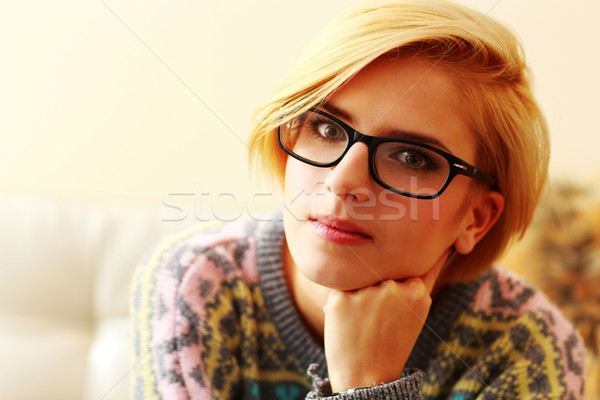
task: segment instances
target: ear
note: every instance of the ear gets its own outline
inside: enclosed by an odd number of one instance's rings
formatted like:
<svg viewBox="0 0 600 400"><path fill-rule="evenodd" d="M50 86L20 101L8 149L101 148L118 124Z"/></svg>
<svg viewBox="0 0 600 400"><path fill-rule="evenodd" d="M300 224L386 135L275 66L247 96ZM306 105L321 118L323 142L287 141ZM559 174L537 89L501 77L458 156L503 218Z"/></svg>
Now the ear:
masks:
<svg viewBox="0 0 600 400"><path fill-rule="evenodd" d="M455 251L461 254L467 254L471 252L479 240L484 237L487 232L491 229L500 216L504 208L504 197L498 192L489 190L478 200L470 207L463 221L464 226L454 242Z"/></svg>

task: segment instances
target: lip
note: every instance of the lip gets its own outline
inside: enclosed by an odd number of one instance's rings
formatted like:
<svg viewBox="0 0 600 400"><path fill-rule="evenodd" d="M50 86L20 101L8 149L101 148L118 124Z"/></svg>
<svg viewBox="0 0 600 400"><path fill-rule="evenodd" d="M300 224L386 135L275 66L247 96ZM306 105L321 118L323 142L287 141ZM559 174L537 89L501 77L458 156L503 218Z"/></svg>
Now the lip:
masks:
<svg viewBox="0 0 600 400"><path fill-rule="evenodd" d="M364 244L371 241L372 237L369 235L356 224L353 222L328 216L320 216L322 217L309 218L309 224L314 232L322 238L336 243L352 245L359 244Z"/></svg>

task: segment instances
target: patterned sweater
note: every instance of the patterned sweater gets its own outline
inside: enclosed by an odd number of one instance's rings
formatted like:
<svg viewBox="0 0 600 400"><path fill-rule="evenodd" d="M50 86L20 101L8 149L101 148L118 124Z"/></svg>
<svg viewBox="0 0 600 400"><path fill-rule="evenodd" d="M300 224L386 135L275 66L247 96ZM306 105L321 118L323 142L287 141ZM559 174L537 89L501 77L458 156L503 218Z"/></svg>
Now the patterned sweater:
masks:
<svg viewBox="0 0 600 400"><path fill-rule="evenodd" d="M280 214L270 220L237 222L181 235L163 243L138 268L133 282L132 308L135 337L135 366L132 383L135 399L274 399L287 400L330 396L340 399L581 399L583 391L584 349L580 337L571 325L545 296L512 273L496 266L472 282L455 284L445 289L433 305L424 327L406 365L405 375L396 382L331 395L326 377L326 362L323 349L312 337L300 318L288 292L282 266L283 229Z"/></svg>

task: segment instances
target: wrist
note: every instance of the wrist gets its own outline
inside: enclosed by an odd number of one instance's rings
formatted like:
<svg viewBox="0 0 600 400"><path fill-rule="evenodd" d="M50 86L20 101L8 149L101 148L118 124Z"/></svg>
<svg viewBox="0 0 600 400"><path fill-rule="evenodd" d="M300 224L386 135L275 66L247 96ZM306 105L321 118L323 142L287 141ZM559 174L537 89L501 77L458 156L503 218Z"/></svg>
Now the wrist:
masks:
<svg viewBox="0 0 600 400"><path fill-rule="evenodd" d="M331 387L333 393L352 392L360 388L368 388L371 384L368 378L355 373L350 373L346 374L342 372L338 371L338 373L330 374L329 379Z"/></svg>
<svg viewBox="0 0 600 400"><path fill-rule="evenodd" d="M329 381L332 392L335 393L354 391L358 389L366 389L395 382L404 377L404 370L403 366L387 364L388 368L379 369L375 368L368 369L366 365L356 370L350 371L344 371L329 369ZM382 368L385 363L382 363Z"/></svg>

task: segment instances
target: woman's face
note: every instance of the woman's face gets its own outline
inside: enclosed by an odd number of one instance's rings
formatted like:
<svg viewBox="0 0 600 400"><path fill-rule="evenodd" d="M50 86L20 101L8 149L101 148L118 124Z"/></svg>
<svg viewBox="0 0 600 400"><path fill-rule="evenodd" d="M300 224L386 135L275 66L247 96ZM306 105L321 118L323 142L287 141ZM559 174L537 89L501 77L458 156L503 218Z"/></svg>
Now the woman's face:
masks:
<svg viewBox="0 0 600 400"><path fill-rule="evenodd" d="M286 259L311 280L321 285L342 290L351 290L376 284L385 279L399 280L422 275L451 247L467 235L474 218L470 208L471 178L457 176L439 198L432 200L418 200L391 193L374 182L369 173L367 144L355 143L338 165L330 168L313 167L288 156L285 172L284 199L285 203L284 222L288 253ZM470 163L475 163L475 145L451 75L428 61L412 58L382 59L372 62L330 98L322 109L344 121L358 131L373 136L402 136L404 132L415 134Z"/></svg>

